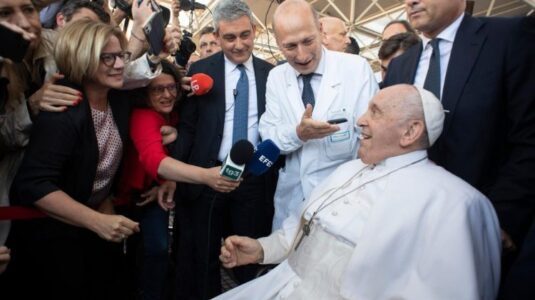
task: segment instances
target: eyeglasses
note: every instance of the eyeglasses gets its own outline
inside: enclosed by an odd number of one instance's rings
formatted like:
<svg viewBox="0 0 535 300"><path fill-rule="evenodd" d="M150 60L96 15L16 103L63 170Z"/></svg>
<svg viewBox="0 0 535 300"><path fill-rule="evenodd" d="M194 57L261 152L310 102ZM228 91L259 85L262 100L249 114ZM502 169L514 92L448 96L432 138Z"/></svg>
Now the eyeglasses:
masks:
<svg viewBox="0 0 535 300"><path fill-rule="evenodd" d="M131 56L131 52L125 51L121 51L123 52L109 53L101 53L100 58L101 62L106 66L109 67L113 67L116 61L117 57L118 57L122 60L124 64L127 64L130 60Z"/></svg>
<svg viewBox="0 0 535 300"><path fill-rule="evenodd" d="M178 91L178 84L170 84L168 85L164 85L152 86L148 88L150 94L157 97L162 96L165 92L166 89L172 96L176 96Z"/></svg>

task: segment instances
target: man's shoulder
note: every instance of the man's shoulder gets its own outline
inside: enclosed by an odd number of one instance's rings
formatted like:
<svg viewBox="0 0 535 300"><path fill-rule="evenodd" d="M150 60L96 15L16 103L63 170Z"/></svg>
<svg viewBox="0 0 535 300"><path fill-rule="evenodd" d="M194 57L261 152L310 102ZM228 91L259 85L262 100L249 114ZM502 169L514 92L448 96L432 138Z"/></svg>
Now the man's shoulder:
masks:
<svg viewBox="0 0 535 300"><path fill-rule="evenodd" d="M262 67L266 68L269 70L270 70L275 67L274 66L274 65L267 61L254 55L253 56L252 55L253 59L254 64L255 64Z"/></svg>
<svg viewBox="0 0 535 300"><path fill-rule="evenodd" d="M199 60L195 62L190 66L189 73L192 74L200 72L204 72L208 69L212 68L218 64L220 64L224 67L224 61L222 52L218 52L210 56Z"/></svg>

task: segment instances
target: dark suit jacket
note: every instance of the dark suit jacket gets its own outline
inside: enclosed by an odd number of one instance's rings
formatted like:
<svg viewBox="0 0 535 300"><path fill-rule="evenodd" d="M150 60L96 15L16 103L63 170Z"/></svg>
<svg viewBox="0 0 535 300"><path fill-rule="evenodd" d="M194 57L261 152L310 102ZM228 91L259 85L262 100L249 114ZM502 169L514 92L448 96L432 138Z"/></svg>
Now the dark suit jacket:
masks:
<svg viewBox="0 0 535 300"><path fill-rule="evenodd" d="M200 167L211 167L216 166L223 135L223 131L225 115L225 65L223 52L219 52L207 58L197 61L190 67L189 74L204 73L214 79L214 86L206 95L184 98L181 109L179 124L179 138L177 139L176 156L181 160ZM257 89L257 96L258 118L265 112L265 96L267 77L273 66L267 62L253 56L253 64ZM183 185L183 191L187 194L189 199L196 199L200 194L204 186L200 185Z"/></svg>
<svg viewBox="0 0 535 300"><path fill-rule="evenodd" d="M496 208L502 228L519 239L527 229L534 214L535 188L535 101L534 18L516 18L510 19L488 18L477 19L469 16L465 16L456 34L447 71L443 90L442 103L447 111L443 133L429 152L430 158L440 165L470 183L489 197ZM418 44L391 62L384 82L385 87L400 83L413 83L423 45Z"/></svg>
<svg viewBox="0 0 535 300"><path fill-rule="evenodd" d="M55 191L62 190L78 202L86 203L91 195L99 158L99 151L88 100L84 98L78 106L71 107L62 113L41 112L32 128L30 139L25 155L11 188L10 193L11 203L17 205L30 205L45 196ZM75 234L77 227L71 226L51 218L23 221L19 224L28 229L27 233L38 239ZM128 130L131 101L126 97L125 92L111 90L108 96L114 119L124 145L128 137ZM80 91L82 88L70 85Z"/></svg>

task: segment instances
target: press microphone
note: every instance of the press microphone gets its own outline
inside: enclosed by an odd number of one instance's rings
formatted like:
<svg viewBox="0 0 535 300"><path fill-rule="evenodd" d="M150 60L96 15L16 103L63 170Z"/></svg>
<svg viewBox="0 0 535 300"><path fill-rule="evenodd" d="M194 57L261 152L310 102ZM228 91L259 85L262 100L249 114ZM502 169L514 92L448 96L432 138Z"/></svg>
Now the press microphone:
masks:
<svg viewBox="0 0 535 300"><path fill-rule="evenodd" d="M248 173L257 176L261 175L274 165L278 158L280 154L280 149L274 144L272 140L268 139L258 144L252 157L248 162L246 166Z"/></svg>
<svg viewBox="0 0 535 300"><path fill-rule="evenodd" d="M203 95L209 92L213 86L213 80L209 75L202 73L198 73L191 76L191 86L192 92L196 95Z"/></svg>
<svg viewBox="0 0 535 300"><path fill-rule="evenodd" d="M223 163L221 168L220 175L227 178L231 180L237 181L241 177L243 173L245 168L245 164L250 161L253 156L254 148L252 144L247 140L243 139L236 142L232 147L230 153L227 157Z"/></svg>

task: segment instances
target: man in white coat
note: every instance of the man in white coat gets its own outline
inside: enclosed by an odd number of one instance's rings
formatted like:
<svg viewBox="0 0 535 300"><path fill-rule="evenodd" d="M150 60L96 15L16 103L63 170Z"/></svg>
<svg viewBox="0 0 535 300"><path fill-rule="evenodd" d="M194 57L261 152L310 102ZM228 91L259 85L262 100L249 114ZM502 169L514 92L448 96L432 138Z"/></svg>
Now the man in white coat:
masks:
<svg viewBox="0 0 535 300"><path fill-rule="evenodd" d="M226 268L256 262L281 264L265 275L222 295L218 299L429 299L437 300L462 299L495 299L500 279L500 229L494 209L486 197L468 184L427 159L427 149L434 143L442 131L444 116L442 105L432 93L409 85L398 85L383 90L373 98L366 113L357 121L361 129L359 155L360 159L345 163L315 189L303 207L301 216L293 216L284 221L283 228L266 237L256 240L245 237L233 236L227 238L221 249L220 259Z"/></svg>
<svg viewBox="0 0 535 300"><path fill-rule="evenodd" d="M266 111L260 119L259 131L263 140L272 139L286 157L285 167L280 171L274 200L275 210L273 230L279 229L284 219L293 213L297 213L304 199L308 197L315 186L341 164L355 158L358 143L354 126L356 118L364 113L369 101L377 91L378 87L369 64L363 58L348 54L328 50L323 47L317 14L307 2L291 0L281 4L274 13L273 22L277 43L288 62L273 69L269 75L266 88ZM326 121L335 119L348 121L336 124L330 124Z"/></svg>

